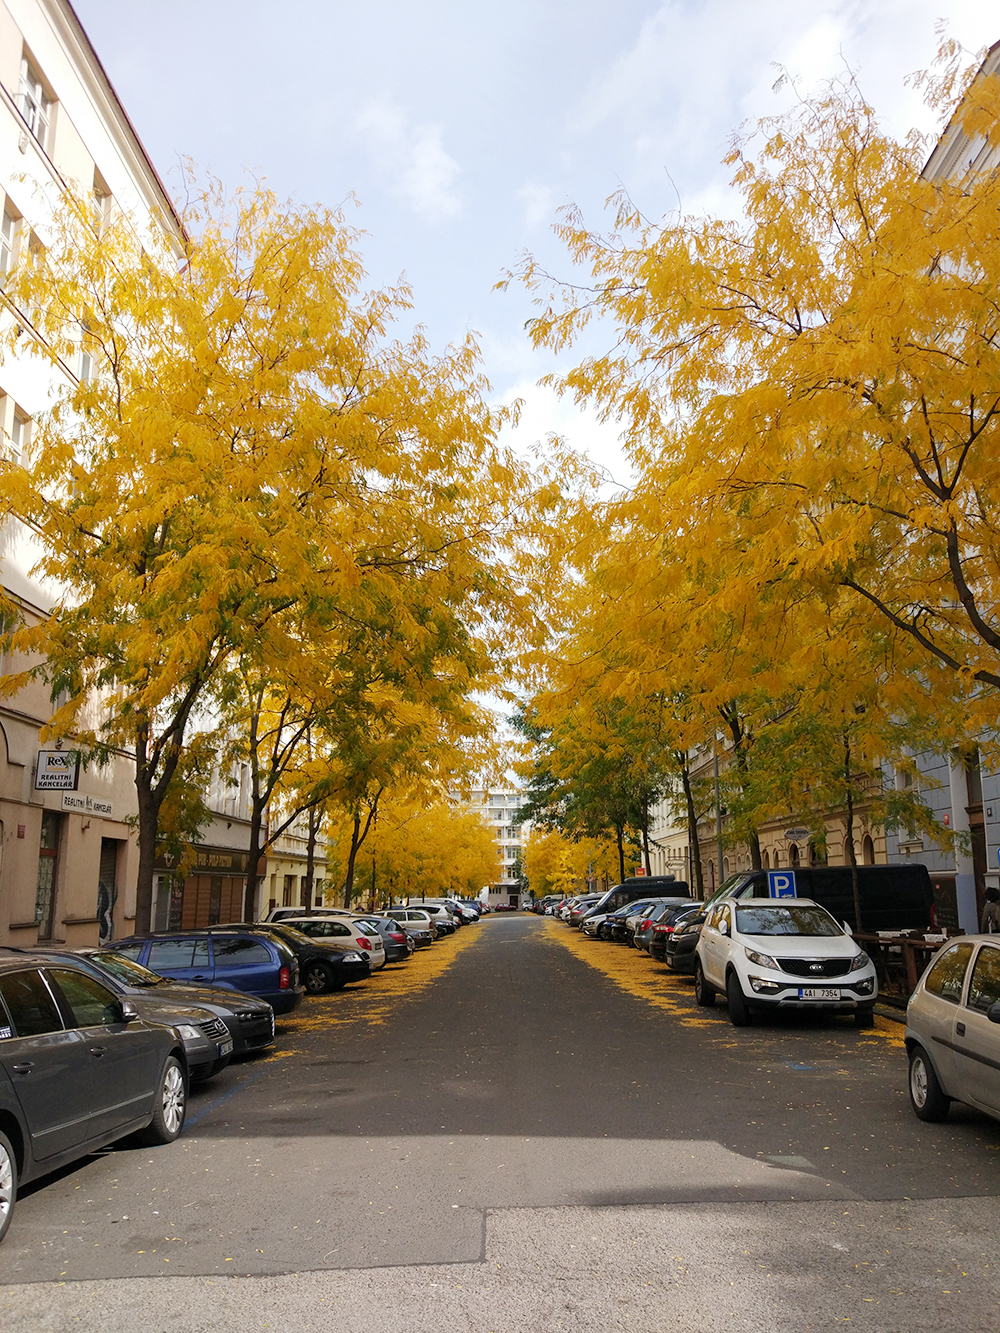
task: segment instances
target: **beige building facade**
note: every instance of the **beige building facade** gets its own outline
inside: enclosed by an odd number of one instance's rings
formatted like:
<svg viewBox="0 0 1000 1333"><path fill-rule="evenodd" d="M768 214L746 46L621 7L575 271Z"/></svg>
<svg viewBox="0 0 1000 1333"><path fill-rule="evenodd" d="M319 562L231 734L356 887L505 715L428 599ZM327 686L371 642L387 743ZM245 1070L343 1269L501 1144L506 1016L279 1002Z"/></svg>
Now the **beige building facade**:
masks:
<svg viewBox="0 0 1000 1333"><path fill-rule="evenodd" d="M46 685L36 681L0 699L0 943L28 946L45 939L78 947L130 931L134 910L137 855L127 819L136 811L130 757L122 753L103 769L77 764L70 737L41 743L39 734L55 710ZM142 229L154 214L178 239L182 231L170 201L71 6L62 0L0 0L0 281L25 247L44 246L52 211L68 188L93 194L96 226L113 209L120 209ZM0 324L21 324L16 352L0 355L0 451L6 464L16 465L30 440L33 419L46 410L61 383L91 373L84 354L57 369L34 353L30 314L7 304L0 311ZM56 595L31 575L38 555L26 531L10 523L0 529L0 575L7 612L30 621L47 613ZM0 676L27 669L33 663L0 656Z"/></svg>

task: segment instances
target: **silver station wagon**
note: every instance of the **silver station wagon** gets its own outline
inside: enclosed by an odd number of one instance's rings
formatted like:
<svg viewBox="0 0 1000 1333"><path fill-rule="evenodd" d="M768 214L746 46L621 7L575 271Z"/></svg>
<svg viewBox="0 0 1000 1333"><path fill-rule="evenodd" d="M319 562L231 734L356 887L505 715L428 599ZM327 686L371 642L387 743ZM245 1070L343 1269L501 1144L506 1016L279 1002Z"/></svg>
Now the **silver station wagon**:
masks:
<svg viewBox="0 0 1000 1333"><path fill-rule="evenodd" d="M1000 1119L1000 935L963 936L940 951L925 972L908 1003L905 1039L909 1060L909 1092L914 1113L926 1122L944 1120L952 1100L963 1102Z"/></svg>

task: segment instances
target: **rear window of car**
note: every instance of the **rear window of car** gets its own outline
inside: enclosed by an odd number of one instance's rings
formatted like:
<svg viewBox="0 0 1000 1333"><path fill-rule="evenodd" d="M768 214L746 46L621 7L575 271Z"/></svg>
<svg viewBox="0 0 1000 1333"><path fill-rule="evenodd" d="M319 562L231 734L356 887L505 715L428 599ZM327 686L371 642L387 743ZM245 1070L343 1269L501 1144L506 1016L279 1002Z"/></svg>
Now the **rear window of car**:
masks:
<svg viewBox="0 0 1000 1333"><path fill-rule="evenodd" d="M153 971L171 970L195 967L209 967L210 961L208 939L195 937L155 940L151 944L146 966Z"/></svg>
<svg viewBox="0 0 1000 1333"><path fill-rule="evenodd" d="M214 937L213 944L216 968L239 967L262 964L272 964L273 960L267 945L262 941L245 938L226 938ZM276 946L287 950L286 945Z"/></svg>
<svg viewBox="0 0 1000 1333"><path fill-rule="evenodd" d="M968 1006L984 1012L1000 1000L1000 949L985 945L980 951L976 959L969 985Z"/></svg>
<svg viewBox="0 0 1000 1333"><path fill-rule="evenodd" d="M972 954L973 947L972 943L961 943L952 946L946 950L935 961L927 975L924 984L925 990L955 1004L960 1001L967 966Z"/></svg>
<svg viewBox="0 0 1000 1333"><path fill-rule="evenodd" d="M27 1037L62 1031L64 1025L53 997L37 971L33 970L0 976L0 993L17 1035L21 1037Z"/></svg>

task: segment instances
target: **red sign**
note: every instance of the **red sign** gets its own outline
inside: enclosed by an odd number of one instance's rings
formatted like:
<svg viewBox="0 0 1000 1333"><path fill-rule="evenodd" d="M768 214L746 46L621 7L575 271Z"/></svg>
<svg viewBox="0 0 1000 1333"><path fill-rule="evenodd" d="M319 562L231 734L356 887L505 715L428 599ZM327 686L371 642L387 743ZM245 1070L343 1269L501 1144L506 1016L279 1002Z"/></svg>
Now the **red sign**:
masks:
<svg viewBox="0 0 1000 1333"><path fill-rule="evenodd" d="M640 866L635 869L635 876L640 877L645 876L646 872L645 867Z"/></svg>

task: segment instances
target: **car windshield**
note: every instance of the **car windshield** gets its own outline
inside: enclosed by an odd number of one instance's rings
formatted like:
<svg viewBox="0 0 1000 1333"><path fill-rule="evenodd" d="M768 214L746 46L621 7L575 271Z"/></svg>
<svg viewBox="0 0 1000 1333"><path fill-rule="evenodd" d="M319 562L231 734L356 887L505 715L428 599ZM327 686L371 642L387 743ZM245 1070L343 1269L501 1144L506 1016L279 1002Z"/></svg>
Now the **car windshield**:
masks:
<svg viewBox="0 0 1000 1333"><path fill-rule="evenodd" d="M87 955L89 961L102 968L110 974L128 984L140 987L151 987L168 984L168 980L128 958L119 952L108 951Z"/></svg>
<svg viewBox="0 0 1000 1333"><path fill-rule="evenodd" d="M760 936L838 936L844 933L842 929L825 910L817 906L758 906L737 908L737 930L740 934Z"/></svg>
<svg viewBox="0 0 1000 1333"><path fill-rule="evenodd" d="M303 944L310 944L313 942L308 935L296 927L291 925L286 922L282 922L279 929L275 927L274 923L269 923L267 929L281 938L285 938L290 940L294 943Z"/></svg>

